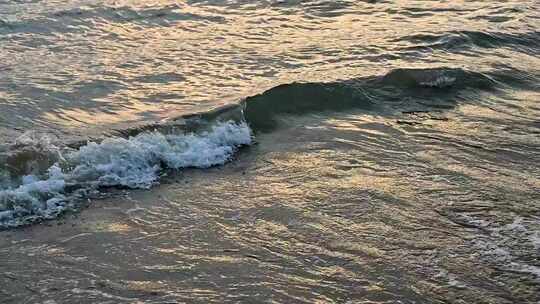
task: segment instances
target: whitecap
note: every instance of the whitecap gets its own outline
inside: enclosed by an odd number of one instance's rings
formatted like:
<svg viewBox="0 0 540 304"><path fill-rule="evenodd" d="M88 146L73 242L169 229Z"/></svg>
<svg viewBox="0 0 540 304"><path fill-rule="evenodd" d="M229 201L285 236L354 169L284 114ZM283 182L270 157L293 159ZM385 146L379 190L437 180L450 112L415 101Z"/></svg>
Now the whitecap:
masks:
<svg viewBox="0 0 540 304"><path fill-rule="evenodd" d="M203 168L224 164L229 161L240 146L252 144L251 128L244 122L238 123L230 121L216 124L210 130L198 134L168 135L157 132L144 133L128 138L109 138L99 143L91 142L66 155L62 162L52 165L44 176L30 175L23 176L21 184L17 187L0 190L0 227L17 226L35 220L53 218L70 206L68 186L78 186L75 188L92 189L115 186L146 189L157 183L162 169Z"/></svg>

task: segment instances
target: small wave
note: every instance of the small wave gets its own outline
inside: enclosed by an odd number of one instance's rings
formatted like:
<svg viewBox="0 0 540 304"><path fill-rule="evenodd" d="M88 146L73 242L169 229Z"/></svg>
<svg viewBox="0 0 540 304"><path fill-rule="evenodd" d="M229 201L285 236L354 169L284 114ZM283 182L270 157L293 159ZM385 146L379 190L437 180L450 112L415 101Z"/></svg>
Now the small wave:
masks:
<svg viewBox="0 0 540 304"><path fill-rule="evenodd" d="M430 34L432 33L410 35L402 38L399 40L405 40L416 44L410 48L414 49L429 48L430 51L434 49L451 50L462 50L468 47L475 47L487 49L505 47L511 47L515 50L533 54L537 53L540 48L540 32L535 31L520 33L488 32L489 31L456 31L440 34Z"/></svg>
<svg viewBox="0 0 540 304"><path fill-rule="evenodd" d="M18 20L16 19L0 19L0 32L15 33L38 33L44 35L52 35L56 33L83 31L87 31L89 24L93 24L97 21L111 23L135 23L141 26L169 26L172 24L185 21L190 22L208 22L223 23L227 21L224 17L216 15L202 15L180 11L177 4L159 7L146 7L142 8L107 6L85 6L52 12L42 16Z"/></svg>
<svg viewBox="0 0 540 304"><path fill-rule="evenodd" d="M249 97L245 101L245 108L244 112L246 119L254 130L259 131L268 131L276 127L278 118L284 115L299 115L312 112L327 111L339 111L354 107L358 108L371 109L371 104L369 98L361 89L347 83L339 83L298 83L286 84L275 87L261 94Z"/></svg>
<svg viewBox="0 0 540 304"><path fill-rule="evenodd" d="M131 188L148 188L157 182L161 169L178 169L191 167L204 168L222 164L229 161L239 147L251 144L252 138L250 129L246 123L229 121L216 124L209 130L199 134L167 135L158 132L144 133L128 138L109 138L99 143L91 142L64 156L62 161L55 162L44 175L26 175L21 178L20 185L0 190L0 228L18 226L39 220L53 218L65 210L74 206L74 195L70 196L72 189L87 190L103 187L121 186Z"/></svg>
<svg viewBox="0 0 540 304"><path fill-rule="evenodd" d="M457 92L464 89L477 90L488 90L497 85L496 77L459 68L403 68L401 69L394 69L382 76L374 76L327 83L294 83L281 85L254 96L245 99L245 117L255 131L269 131L277 126L277 121L284 115L300 115L312 112L329 111L340 111L352 108L371 110L385 106L390 106L394 100L398 104L402 104L403 99L411 99L420 101L424 97L424 105L432 102L443 101L455 106Z"/></svg>
<svg viewBox="0 0 540 304"><path fill-rule="evenodd" d="M469 73L461 69L394 69L383 77L383 83L398 86L404 86L409 87L413 86L426 87L434 87L441 88L450 87L456 84L456 81L461 82L465 81L469 78ZM478 75L473 75L478 78Z"/></svg>

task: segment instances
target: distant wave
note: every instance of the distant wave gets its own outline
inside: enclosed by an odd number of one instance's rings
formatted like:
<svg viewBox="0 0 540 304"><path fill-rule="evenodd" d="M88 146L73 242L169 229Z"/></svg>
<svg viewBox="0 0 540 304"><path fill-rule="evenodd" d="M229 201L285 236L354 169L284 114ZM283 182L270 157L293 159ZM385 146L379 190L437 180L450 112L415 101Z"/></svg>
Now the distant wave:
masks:
<svg viewBox="0 0 540 304"><path fill-rule="evenodd" d="M466 47L476 47L488 49L493 48L507 47L530 54L537 54L540 49L540 32L534 31L519 33L492 32L484 31L455 31L444 33L434 33L416 34L404 37L399 40L412 42L415 45L408 48L415 49L429 48L431 50L436 49L463 51Z"/></svg>
<svg viewBox="0 0 540 304"><path fill-rule="evenodd" d="M192 21L225 22L224 17L215 15L199 15L191 13L179 13L177 5L171 5L160 8L144 8L136 9L128 7L113 7L100 5L98 6L84 6L67 10L52 12L43 17L32 19L16 20L0 19L0 33L4 32L13 33L28 33L51 34L62 32L77 31L85 30L86 26L90 20L100 20L101 22L118 23L138 23L139 25L151 27L188 20ZM70 24L70 28L65 26Z"/></svg>

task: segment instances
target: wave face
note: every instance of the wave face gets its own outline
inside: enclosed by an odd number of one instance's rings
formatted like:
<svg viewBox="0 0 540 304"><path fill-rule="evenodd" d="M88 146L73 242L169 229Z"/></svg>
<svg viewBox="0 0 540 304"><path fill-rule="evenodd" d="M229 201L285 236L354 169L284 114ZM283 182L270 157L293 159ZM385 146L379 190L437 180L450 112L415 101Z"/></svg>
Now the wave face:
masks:
<svg viewBox="0 0 540 304"><path fill-rule="evenodd" d="M238 123L230 121L216 124L209 130L198 134L166 135L158 132L144 133L128 138L109 138L99 143L91 142L65 155L57 162L48 168L46 173L41 175L25 175L20 178L20 185L0 190L0 227L13 227L44 219L54 218L67 209L76 207L76 198L93 189L104 187L150 188L159 178L160 172L165 169L204 168L222 164L230 160L240 146L252 144L251 131L245 122ZM43 147L39 145L36 149L43 151Z"/></svg>
<svg viewBox="0 0 540 304"><path fill-rule="evenodd" d="M460 68L439 67L441 68L406 68L394 69L381 76L371 76L326 83L294 83L279 85L260 94L246 98L244 103L245 107L244 113L246 119L254 130L265 132L270 131L279 125L279 121L288 115L302 115L310 113L329 111L343 111L354 108L383 114L386 110L395 111L404 111L410 108L419 107L425 110L447 108L453 108L460 102L470 102L469 96L484 92L495 94L504 94L504 88L512 87L535 88L535 77L523 71L503 69L487 73L475 72Z"/></svg>
<svg viewBox="0 0 540 304"><path fill-rule="evenodd" d="M369 97L353 86L343 83L293 83L278 86L258 95L246 99L244 113L247 120L256 131L269 131L276 127L278 119L286 115L300 115L312 112L323 111L338 111L356 107L359 108L370 109L370 104Z"/></svg>

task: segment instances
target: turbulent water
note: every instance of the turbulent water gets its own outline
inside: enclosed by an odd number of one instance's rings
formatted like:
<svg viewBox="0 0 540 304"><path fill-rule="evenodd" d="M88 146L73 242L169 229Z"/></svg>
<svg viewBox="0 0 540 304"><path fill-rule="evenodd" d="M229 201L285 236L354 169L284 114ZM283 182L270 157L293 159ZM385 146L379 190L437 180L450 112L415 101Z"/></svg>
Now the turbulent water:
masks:
<svg viewBox="0 0 540 304"><path fill-rule="evenodd" d="M363 1L287 0L241 1L36 0L0 2L0 303L515 303L540 302L540 6L537 1Z"/></svg>

